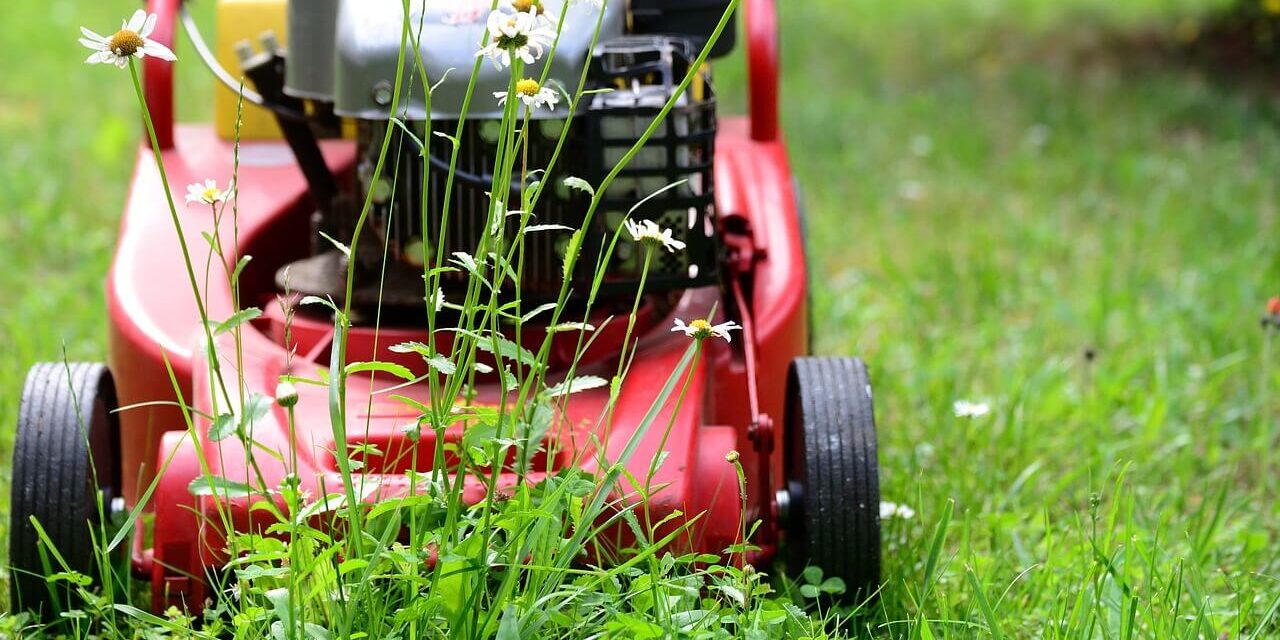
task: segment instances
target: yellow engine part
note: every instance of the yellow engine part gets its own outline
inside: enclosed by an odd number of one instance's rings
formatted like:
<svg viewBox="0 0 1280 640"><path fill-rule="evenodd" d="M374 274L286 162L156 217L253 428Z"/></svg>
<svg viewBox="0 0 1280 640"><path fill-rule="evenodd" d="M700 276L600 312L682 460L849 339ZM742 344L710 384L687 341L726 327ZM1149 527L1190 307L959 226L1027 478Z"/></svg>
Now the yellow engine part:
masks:
<svg viewBox="0 0 1280 640"><path fill-rule="evenodd" d="M266 31L273 32L283 47L287 45L287 0L218 0L216 16L216 36L214 44L214 53L219 63L235 77L240 77L240 61L235 49L238 42L249 41L257 51L259 37ZM263 108L245 102L240 133L241 140L276 140L282 137L273 115ZM234 139L239 95L215 79L214 104L214 116L216 131L223 139ZM246 80L246 88L253 89L252 84Z"/></svg>

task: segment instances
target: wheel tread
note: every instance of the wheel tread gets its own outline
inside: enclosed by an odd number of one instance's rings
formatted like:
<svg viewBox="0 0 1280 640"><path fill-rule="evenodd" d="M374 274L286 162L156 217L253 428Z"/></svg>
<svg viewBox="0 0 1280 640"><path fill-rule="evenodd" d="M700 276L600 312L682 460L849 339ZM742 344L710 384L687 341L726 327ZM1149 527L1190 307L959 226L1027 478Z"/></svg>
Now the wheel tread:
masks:
<svg viewBox="0 0 1280 640"><path fill-rule="evenodd" d="M787 425L789 442L804 448L802 452L788 453L788 477L800 478L806 492L798 539L789 541L795 559L822 567L827 574L845 579L849 598L859 600L873 594L879 585L881 556L880 541L878 469L874 409L866 367L861 361L849 358L801 358L794 361L789 379Z"/></svg>

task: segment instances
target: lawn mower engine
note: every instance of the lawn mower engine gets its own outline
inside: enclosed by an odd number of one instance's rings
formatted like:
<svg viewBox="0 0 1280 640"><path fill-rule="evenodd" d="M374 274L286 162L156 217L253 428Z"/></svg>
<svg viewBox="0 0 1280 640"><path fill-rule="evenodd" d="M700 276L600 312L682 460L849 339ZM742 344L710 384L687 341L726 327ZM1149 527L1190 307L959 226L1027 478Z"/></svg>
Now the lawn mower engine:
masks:
<svg viewBox="0 0 1280 640"><path fill-rule="evenodd" d="M469 75L455 71L473 66L476 47L475 29L458 29L460 22L481 20L488 13L435 6L410 20L424 24L419 51L425 78L406 70L397 105L393 75L401 43L402 6L395 0L370 7L369 3L334 2L330 22L309 7L291 13L289 40L294 43L286 65L273 58L248 61L250 78L285 69L284 79L262 78L258 86L280 86L285 97L321 104L320 110L355 122L357 157L352 184L345 184L320 169L308 178L317 203L313 256L280 269L276 282L281 289L344 301L348 258L323 237L350 239L368 202L367 230L350 254L355 263L354 309L369 312L380 306L383 320L419 321L425 310L422 281L424 260L434 265L459 253L475 254L489 223L494 162L500 142L502 110L493 93L507 91L510 72L482 65L473 89ZM537 182L548 186L537 200L532 224L564 227L526 236L520 297L535 303L555 298L562 284L562 266L573 230L583 228L590 195L564 184L569 175L597 185L619 164L677 91L675 106L646 145L623 167L586 230L573 285L589 286L601 252L626 218L653 220L687 245L683 252L663 252L650 267L645 290L656 293L718 283L719 252L716 240L713 166L717 107L709 67L697 71L687 91L678 90L705 43L705 35L625 33L626 12L619 3L604 13L597 47L590 51L598 16L595 11L570 11L553 59L525 69L525 77L546 77L558 92L574 93L585 69L587 95L573 114L563 95L557 108L532 110L523 139L516 179L495 197L510 209L519 209L522 193ZM602 292L632 298L643 268L641 251L627 241L616 246ZM312 167L324 166L312 133L281 123ZM459 270L442 276L445 299L462 295L470 274ZM334 73L320 77L313 62L335 59ZM519 232L520 216L506 216L507 239ZM422 84L433 83L429 105ZM532 171L553 164L553 174Z"/></svg>
<svg viewBox="0 0 1280 640"><path fill-rule="evenodd" d="M477 58L492 0L220 0L216 56L178 0L147 0L157 26L150 37L173 49L178 18L219 83L214 124L175 125L173 66L153 56L142 60L145 93L161 158L171 185L236 178L231 218L197 202L171 212L151 148L140 149L107 284L109 365L47 364L31 368L21 400L14 446L10 538L12 603L52 619L76 600L70 581L45 582L50 545L61 552L62 568L102 581L92 548L133 525L132 567L151 584L152 609L199 609L218 596L215 577L227 575L228 531L266 533L273 523L257 501L287 482L314 497L344 486L341 461L357 466L362 499L369 504L421 493L416 478L438 470L458 480L465 503L576 468L598 477L602 460L622 461L629 477L646 479L654 489L642 508L674 553L717 554L729 562L765 565L785 549L790 572L811 563L844 580L855 600L876 592L880 575L880 524L875 422L867 370L856 358L808 358L810 326L801 210L778 119L779 67L775 0L742 0L750 115L723 117L703 50L730 0L544 1L553 15L568 11L557 46L520 74L585 97L532 111L522 125L516 180L495 186L494 161L504 135L496 92L507 91L511 74ZM438 402L429 385L355 369L338 401L323 387L301 384L290 409L271 401L283 376L319 381L344 362L390 362L423 374L423 358L390 347L414 341L446 352L453 333L430 329L424 272L467 254L485 260L481 241L499 204L517 210L532 199L529 224L558 226L524 236L519 299L528 307L555 300L568 278L570 306L583 311L598 268L605 274L588 321L596 327L581 353L578 335L527 322L518 335L524 345L549 344L548 385L576 375L610 379L627 350L626 384L581 391L556 409L540 446L523 468L494 464L496 487L434 452L462 447L468 424L423 430L419 407ZM644 270L642 249L618 228L627 220L652 220L686 247L654 254L632 330L627 320ZM207 277L198 297L218 331L205 324L191 291L186 250L216 240L226 264L197 266L196 272L238 274L236 289L224 277ZM511 401L497 375L472 378L458 408L495 408ZM706 339L691 362L689 337L671 327L698 319L741 324L730 340ZM297 305L307 294L352 306L352 326L340 333L324 305ZM616 543L590 562L617 561L635 541L625 526L606 530ZM449 271L440 276L445 301L461 302L469 273ZM577 271L563 273L572 230L582 233ZM733 16L708 57L716 59L734 47ZM517 237L521 216L502 216L505 240ZM457 318L446 304L433 328L448 328ZM131 506L145 500L151 518L126 518ZM212 491L213 481L253 488L239 493ZM565 184L573 176L599 189L597 196ZM636 496L614 493L610 503L635 505ZM238 61L249 92L227 68ZM667 381L683 370L678 399ZM760 524L744 548L743 525Z"/></svg>

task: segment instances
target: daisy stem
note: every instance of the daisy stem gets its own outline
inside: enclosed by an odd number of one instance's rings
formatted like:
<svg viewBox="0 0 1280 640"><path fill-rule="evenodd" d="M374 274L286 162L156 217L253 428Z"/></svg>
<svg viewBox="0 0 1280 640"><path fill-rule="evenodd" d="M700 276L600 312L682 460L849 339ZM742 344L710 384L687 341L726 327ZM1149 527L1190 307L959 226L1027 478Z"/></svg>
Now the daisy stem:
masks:
<svg viewBox="0 0 1280 640"><path fill-rule="evenodd" d="M135 60L131 58L129 62L129 68L154 157L159 176L163 186L167 206L176 232L179 245L198 311L208 339L212 342L212 336L208 324L207 310L199 294L198 281L192 265L191 254L174 200L154 125L148 107Z"/></svg>
<svg viewBox="0 0 1280 640"><path fill-rule="evenodd" d="M620 357L616 376L621 379L629 369L633 354L638 345L634 347L630 346L630 342L636 322L640 304L643 298L648 276L650 269L653 255L656 249L653 245L644 242L645 256L639 282L633 304L622 344L623 351ZM610 412L612 415L612 402Z"/></svg>
<svg viewBox="0 0 1280 640"><path fill-rule="evenodd" d="M186 271L208 347L211 351L215 348L206 306L201 298L200 289L183 227L176 207L162 154L137 67L136 59L130 58L128 65L138 101L148 135L158 173L162 184L166 202L175 231ZM221 368L217 357L210 356L208 360L213 374L213 379L217 381L224 397L231 400L222 377Z"/></svg>

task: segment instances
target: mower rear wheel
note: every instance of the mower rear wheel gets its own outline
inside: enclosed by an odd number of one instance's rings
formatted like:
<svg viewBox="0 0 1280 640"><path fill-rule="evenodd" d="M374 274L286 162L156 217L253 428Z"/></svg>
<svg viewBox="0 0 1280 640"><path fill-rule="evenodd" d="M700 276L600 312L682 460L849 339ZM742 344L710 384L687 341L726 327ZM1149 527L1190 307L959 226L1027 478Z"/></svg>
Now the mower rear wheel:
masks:
<svg viewBox="0 0 1280 640"><path fill-rule="evenodd" d="M794 572L810 565L822 568L826 575L841 578L846 585L845 600L856 604L876 595L881 575L881 543L879 482L876 431L871 387L866 367L860 360L849 358L799 358L793 361L789 374L785 429L785 467L788 501L785 528L789 559Z"/></svg>
<svg viewBox="0 0 1280 640"><path fill-rule="evenodd" d="M95 588L104 580L96 554L94 531L121 506L121 477L118 457L120 442L116 394L112 376L103 364L40 363L28 372L19 407L12 472L9 544L11 610L29 610L45 620L53 620L73 602L73 590L66 581L47 583L46 575L71 570L94 579ZM30 520L35 517L54 548L49 550Z"/></svg>

